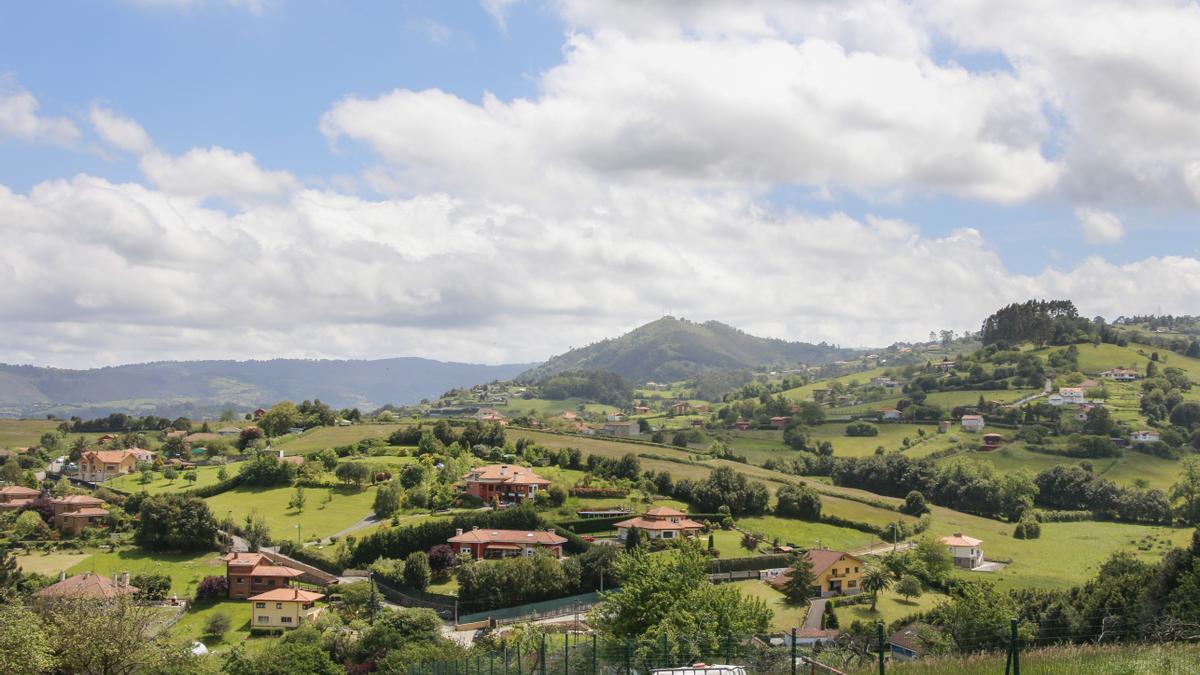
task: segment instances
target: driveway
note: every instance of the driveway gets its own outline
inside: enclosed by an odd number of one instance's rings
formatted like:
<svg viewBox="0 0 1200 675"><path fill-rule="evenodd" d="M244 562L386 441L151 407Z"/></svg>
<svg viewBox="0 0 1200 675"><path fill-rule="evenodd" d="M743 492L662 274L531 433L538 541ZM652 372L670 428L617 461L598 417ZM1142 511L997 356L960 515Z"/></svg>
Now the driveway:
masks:
<svg viewBox="0 0 1200 675"><path fill-rule="evenodd" d="M811 601L803 627L804 629L819 630L821 627L821 619L828 601L828 598L819 598Z"/></svg>
<svg viewBox="0 0 1200 675"><path fill-rule="evenodd" d="M1004 563L988 561L985 561L978 566L974 567L971 571L976 572L996 572L1001 570L1007 565Z"/></svg>

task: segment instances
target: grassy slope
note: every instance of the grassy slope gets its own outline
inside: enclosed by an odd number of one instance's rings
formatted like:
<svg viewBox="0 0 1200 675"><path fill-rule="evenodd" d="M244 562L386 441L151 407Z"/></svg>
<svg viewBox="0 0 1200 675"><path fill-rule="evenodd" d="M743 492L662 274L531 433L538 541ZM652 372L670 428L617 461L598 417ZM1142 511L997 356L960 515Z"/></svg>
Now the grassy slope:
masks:
<svg viewBox="0 0 1200 675"><path fill-rule="evenodd" d="M817 389L827 389L835 382L840 382L847 385L852 382L863 383L869 382L871 378L885 374L885 368L876 368L812 383L784 391L783 394L786 398L797 401L812 399L813 391Z"/></svg>
<svg viewBox="0 0 1200 675"><path fill-rule="evenodd" d="M371 424L345 427L322 427L310 430L298 435L290 435L274 439L271 445L284 450L287 455L306 455L328 448L351 444L369 438L385 438L395 431L407 425L395 424Z"/></svg>
<svg viewBox="0 0 1200 675"><path fill-rule="evenodd" d="M127 571L133 576L139 573L160 573L170 575L172 582L171 590L181 598L189 598L193 595L197 585L204 577L212 575L224 576L225 566L218 553L210 551L197 553L179 554L145 551L141 549L128 549L110 553L96 551L67 570L68 574L91 572L106 576Z"/></svg>
<svg viewBox="0 0 1200 675"><path fill-rule="evenodd" d="M802 627L807 611L807 605L793 604L787 601L784 595L763 581L753 580L731 582L744 595L762 599L774 613L770 628L774 632L788 631L794 627Z"/></svg>
<svg viewBox="0 0 1200 675"><path fill-rule="evenodd" d="M37 445L42 434L55 430L59 422L47 420L0 420L0 448L27 447Z"/></svg>
<svg viewBox="0 0 1200 675"><path fill-rule="evenodd" d="M273 538L294 540L297 535L296 524L301 526L301 535L306 541L314 537L327 537L357 522L371 512L375 488L370 486L360 492L350 488L306 488L307 503L303 514L287 507L294 493L293 487L262 488L258 487L245 487L231 490L207 499L214 516L220 519L229 514L238 522L242 522L251 509L255 509L265 520ZM326 495L332 495L332 501L325 503Z"/></svg>
<svg viewBox="0 0 1200 675"><path fill-rule="evenodd" d="M196 468L198 478L194 485L183 479L182 473L174 481L169 481L160 473L153 473L154 479L151 483L144 485L140 483L141 475L137 473L119 477L106 482L107 486L129 493L139 492L144 490L151 494L175 492L180 492L193 488L198 488L212 485L218 482L219 466L207 466ZM229 476L236 476L241 463L232 463L225 466Z"/></svg>
<svg viewBox="0 0 1200 675"><path fill-rule="evenodd" d="M947 596L938 592L926 591L920 596L907 601L892 590L880 592L875 612L871 612L869 604L853 605L835 609L840 626L847 628L854 620L869 623L882 622L886 625L915 613L928 611Z"/></svg>

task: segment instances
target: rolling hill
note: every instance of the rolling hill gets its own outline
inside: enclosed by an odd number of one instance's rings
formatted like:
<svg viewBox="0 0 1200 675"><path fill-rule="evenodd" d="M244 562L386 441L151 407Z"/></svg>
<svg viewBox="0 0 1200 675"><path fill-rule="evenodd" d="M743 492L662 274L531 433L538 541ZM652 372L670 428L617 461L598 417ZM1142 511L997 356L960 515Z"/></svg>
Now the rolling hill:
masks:
<svg viewBox="0 0 1200 675"><path fill-rule="evenodd" d="M370 409L387 403L406 404L437 396L449 389L500 379L508 379L529 368L529 364L487 365L445 362L409 357L377 360L314 360L280 359L256 361L170 361L79 370L0 364L0 417L28 417L49 414L93 417L115 412L170 415L220 410L227 405L244 410L285 399L300 400L318 398L334 407L355 407Z"/></svg>
<svg viewBox="0 0 1200 675"><path fill-rule="evenodd" d="M613 371L635 382L656 380L665 382L681 380L707 369L727 370L760 366L780 366L825 363L854 356L857 352L822 343L812 344L757 337L717 321L697 323L668 316L642 326L618 338L609 339L556 356L520 376L520 380L533 381L567 371L588 369Z"/></svg>

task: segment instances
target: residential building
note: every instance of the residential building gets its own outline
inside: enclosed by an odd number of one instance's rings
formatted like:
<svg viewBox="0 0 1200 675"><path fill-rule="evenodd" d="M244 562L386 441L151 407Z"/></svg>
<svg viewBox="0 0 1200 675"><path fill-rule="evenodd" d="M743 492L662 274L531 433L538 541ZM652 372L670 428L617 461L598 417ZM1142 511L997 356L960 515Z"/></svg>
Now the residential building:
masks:
<svg viewBox="0 0 1200 675"><path fill-rule="evenodd" d="M866 568L865 562L848 553L823 549L813 549L805 552L812 565L814 580L812 590L812 597L826 597L857 594L861 591L861 577ZM785 572L773 578L768 583L781 588L787 581L789 575Z"/></svg>
<svg viewBox="0 0 1200 675"><path fill-rule="evenodd" d="M1160 441L1161 437L1159 432L1155 430L1140 430L1131 434L1130 439L1132 443L1151 443Z"/></svg>
<svg viewBox="0 0 1200 675"><path fill-rule="evenodd" d="M33 597L37 600L47 601L66 598L113 599L138 593L139 589L129 584L129 573L114 574L111 578L90 572L66 577L65 572L61 572L59 581L34 593Z"/></svg>
<svg viewBox="0 0 1200 675"><path fill-rule="evenodd" d="M681 401L673 404L670 408L670 412L675 415L685 415L691 413L691 405L687 402Z"/></svg>
<svg viewBox="0 0 1200 675"><path fill-rule="evenodd" d="M997 433L985 433L982 438L982 445L979 450L989 451L997 449L1002 445L1003 441L1002 435Z"/></svg>
<svg viewBox="0 0 1200 675"><path fill-rule="evenodd" d="M56 514L53 518L53 524L55 528L64 534L79 535L88 527L100 527L108 524L109 512L103 508L91 507L83 507L74 510Z"/></svg>
<svg viewBox="0 0 1200 675"><path fill-rule="evenodd" d="M529 556L539 549L547 550L557 557L562 557L562 547L568 540L552 531L486 530L475 527L468 531L457 529L455 536L448 539L448 543L455 553L468 552L475 559L494 559L524 555Z"/></svg>
<svg viewBox="0 0 1200 675"><path fill-rule="evenodd" d="M879 419L883 421L895 421L901 419L901 411L892 407L884 407L879 410Z"/></svg>
<svg viewBox="0 0 1200 675"><path fill-rule="evenodd" d="M969 432L973 433L981 431L985 426L985 422L982 415L963 415L960 420L961 428L964 432Z"/></svg>
<svg viewBox="0 0 1200 675"><path fill-rule="evenodd" d="M241 428L229 426L218 429L216 433L220 436L227 437L233 437L240 436L241 432Z"/></svg>
<svg viewBox="0 0 1200 675"><path fill-rule="evenodd" d="M618 539L623 542L631 529L642 530L649 539L674 539L684 536L693 536L701 532L704 527L702 523L689 519L685 513L669 507L656 507L634 518L618 522L613 525L618 530Z"/></svg>
<svg viewBox="0 0 1200 675"><path fill-rule="evenodd" d="M466 493L479 498L486 502L490 502L497 497L502 502L515 502L534 496L538 490L548 487L552 482L539 476L529 468L513 465L501 464L499 465L487 465L473 468L464 476L465 486L461 489Z"/></svg>
<svg viewBox="0 0 1200 675"><path fill-rule="evenodd" d="M648 406L639 405L633 407L633 411L635 415L646 415L650 414L651 410Z"/></svg>
<svg viewBox="0 0 1200 675"><path fill-rule="evenodd" d="M1100 376L1105 379L1113 381L1125 382L1134 381L1139 378L1139 374L1137 370L1127 368L1120 367L1101 372Z"/></svg>
<svg viewBox="0 0 1200 675"><path fill-rule="evenodd" d="M325 596L321 593L290 587L267 591L248 598L252 606L251 628L294 628L302 625L314 623L324 609L314 604Z"/></svg>
<svg viewBox="0 0 1200 675"><path fill-rule="evenodd" d="M5 504L10 504L14 502L21 502L23 505L29 501L36 498L41 494L40 490L30 488L23 486L13 485L0 488L0 509Z"/></svg>
<svg viewBox="0 0 1200 675"><path fill-rule="evenodd" d="M744 420L737 420L734 425L737 430L745 431L750 429L751 425L750 421Z"/></svg>
<svg viewBox="0 0 1200 675"><path fill-rule="evenodd" d="M154 452L141 448L134 447L127 449L127 452L133 453L134 457L137 462L153 462L155 457Z"/></svg>
<svg viewBox="0 0 1200 675"><path fill-rule="evenodd" d="M507 420L503 414L496 410L491 408L480 408L474 415L475 419L484 422L496 423L502 425L502 426L507 425Z"/></svg>
<svg viewBox="0 0 1200 675"><path fill-rule="evenodd" d="M305 573L303 571L277 564L262 553L232 552L223 557L227 567L227 575L228 597L232 599L245 599L257 594L289 587L293 580Z"/></svg>
<svg viewBox="0 0 1200 675"><path fill-rule="evenodd" d="M775 428L780 429L784 428L787 424L790 418L782 416L777 416L770 418L769 422L771 426Z"/></svg>
<svg viewBox="0 0 1200 675"><path fill-rule="evenodd" d="M607 421L599 432L603 434L618 437L634 437L638 435L639 431L639 424L635 421L624 421Z"/></svg>
<svg viewBox="0 0 1200 675"><path fill-rule="evenodd" d="M943 361L935 365L940 372L947 372L953 370L956 366L956 361Z"/></svg>
<svg viewBox="0 0 1200 675"><path fill-rule="evenodd" d="M925 655L927 642L925 636L932 632L939 630L925 623L915 622L902 628L893 634L888 640L888 645L892 659L900 661L907 661L919 659Z"/></svg>
<svg viewBox="0 0 1200 675"><path fill-rule="evenodd" d="M843 632L837 629L813 629L800 627L793 632L784 633L778 646L790 647L792 643L792 637L795 636L795 642L797 646L804 647L811 647L821 643L826 643L833 642Z"/></svg>
<svg viewBox="0 0 1200 675"><path fill-rule="evenodd" d="M611 422L619 422L624 421L627 419L626 415L620 412L613 412L606 415L606 421Z"/></svg>
<svg viewBox="0 0 1200 675"><path fill-rule="evenodd" d="M132 472L136 467L138 461L136 452L128 450L102 450L84 452L80 461L79 479L89 482L97 483Z"/></svg>
<svg viewBox="0 0 1200 675"><path fill-rule="evenodd" d="M968 569L973 569L983 563L982 540L963 535L960 531L951 536L943 537L939 540L943 545L947 546L956 566Z"/></svg>
<svg viewBox="0 0 1200 675"><path fill-rule="evenodd" d="M887 388L891 388L896 386L896 382L889 376L878 376L871 379L870 382L872 385L881 386Z"/></svg>
<svg viewBox="0 0 1200 675"><path fill-rule="evenodd" d="M1064 403L1069 404L1083 404L1085 400L1084 389L1077 387L1064 387L1059 389L1059 394L1062 398Z"/></svg>

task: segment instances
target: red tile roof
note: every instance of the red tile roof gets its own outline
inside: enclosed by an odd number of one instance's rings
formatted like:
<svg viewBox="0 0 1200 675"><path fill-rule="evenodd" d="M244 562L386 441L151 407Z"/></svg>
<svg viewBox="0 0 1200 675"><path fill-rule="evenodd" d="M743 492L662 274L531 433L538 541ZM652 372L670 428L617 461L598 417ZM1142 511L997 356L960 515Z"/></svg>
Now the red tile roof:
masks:
<svg viewBox="0 0 1200 675"><path fill-rule="evenodd" d="M88 495L70 495L60 498L55 498L50 501L54 504L69 504L98 506L104 503L104 501L95 497Z"/></svg>
<svg viewBox="0 0 1200 675"><path fill-rule="evenodd" d="M23 486L7 486L0 489L0 495L23 497L36 497L42 493L39 490L30 488Z"/></svg>
<svg viewBox="0 0 1200 675"><path fill-rule="evenodd" d="M552 532L539 530L531 531L478 529L465 532L447 540L451 543L480 543L491 544L496 543L554 545L559 545L566 543L567 539Z"/></svg>
<svg viewBox="0 0 1200 675"><path fill-rule="evenodd" d="M463 478L470 482L487 482L513 484L528 484L549 485L550 481L541 477L528 468L514 465L488 465L472 468Z"/></svg>
<svg viewBox="0 0 1200 675"><path fill-rule="evenodd" d="M81 517L106 516L110 513L105 509L88 507L86 508L82 508L75 511L59 514L60 516L65 518L70 517Z"/></svg>
<svg viewBox="0 0 1200 675"><path fill-rule="evenodd" d="M943 537L939 540L943 545L961 547L972 547L977 546L982 543L982 540L971 537L961 535L956 533L955 535Z"/></svg>
<svg viewBox="0 0 1200 675"><path fill-rule="evenodd" d="M85 458L91 457L103 463L111 463L118 464L123 462L127 458L132 457L136 458L136 454L129 450L109 451L88 451L82 456Z"/></svg>
<svg viewBox="0 0 1200 675"><path fill-rule="evenodd" d="M683 512L669 507L656 507L645 512L644 515L654 517L683 517L687 514Z"/></svg>
<svg viewBox="0 0 1200 675"><path fill-rule="evenodd" d="M115 598L124 595L130 595L139 591L137 587L114 583L110 578L92 573L85 573L70 577L49 586L35 593L33 597L46 598L79 597L84 598Z"/></svg>
<svg viewBox="0 0 1200 675"><path fill-rule="evenodd" d="M670 520L650 519L642 517L635 518L615 523L613 527L622 528L633 528L647 530L681 530L702 529L704 525L686 518L680 519L677 523Z"/></svg>
<svg viewBox="0 0 1200 675"><path fill-rule="evenodd" d="M251 601L265 601L282 602L286 601L295 602L314 602L325 597L323 594L292 587L285 587L271 590L248 598Z"/></svg>

